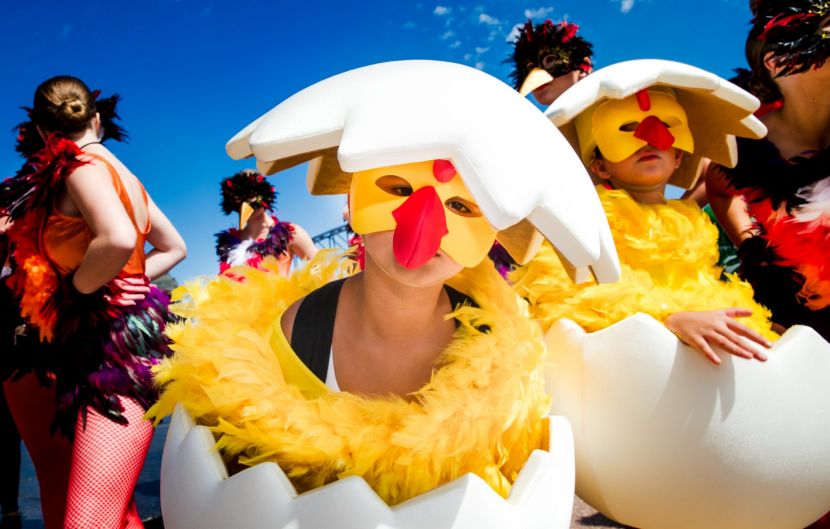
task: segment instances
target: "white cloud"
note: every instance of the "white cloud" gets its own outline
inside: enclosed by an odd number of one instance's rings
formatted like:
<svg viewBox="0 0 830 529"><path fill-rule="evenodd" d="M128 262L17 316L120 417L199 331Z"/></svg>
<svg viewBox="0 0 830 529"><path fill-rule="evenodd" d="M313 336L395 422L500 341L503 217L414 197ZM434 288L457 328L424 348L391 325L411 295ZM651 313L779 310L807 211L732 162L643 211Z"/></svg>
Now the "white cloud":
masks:
<svg viewBox="0 0 830 529"><path fill-rule="evenodd" d="M461 42L460 40L456 40L450 44L449 47L453 49L460 47L462 43Z"/></svg>
<svg viewBox="0 0 830 529"><path fill-rule="evenodd" d="M490 47L476 47L475 50L476 54L479 55L480 55L490 50Z"/></svg>
<svg viewBox="0 0 830 529"><path fill-rule="evenodd" d="M626 13L630 12L633 7L634 3L634 0L622 0L620 6L620 10L622 13Z"/></svg>
<svg viewBox="0 0 830 529"><path fill-rule="evenodd" d="M488 25L497 25L501 22L496 18L491 16L486 13L479 13L479 22Z"/></svg>
<svg viewBox="0 0 830 529"><path fill-rule="evenodd" d="M447 40L455 36L455 32L451 30L450 30L448 31L447 31L442 35L440 37L441 40Z"/></svg>
<svg viewBox="0 0 830 529"><path fill-rule="evenodd" d="M471 53L466 53L464 56L464 60L466 61L470 61L473 57L473 54Z"/></svg>
<svg viewBox="0 0 830 529"><path fill-rule="evenodd" d="M434 8L433 13L434 14L440 16L442 16L448 14L452 10L448 7L439 5Z"/></svg>
<svg viewBox="0 0 830 529"><path fill-rule="evenodd" d="M554 11L554 7L550 6L546 7L541 7L534 9L525 9L524 14L526 18L530 19L543 18L547 17L550 13Z"/></svg>
<svg viewBox="0 0 830 529"><path fill-rule="evenodd" d="M520 23L515 25L514 25L509 34L506 36L505 41L512 44L518 39L520 31L524 24Z"/></svg>
<svg viewBox="0 0 830 529"><path fill-rule="evenodd" d="M475 63L475 68L480 69L478 70L483 70L485 66L485 63L481 61Z"/></svg>
<svg viewBox="0 0 830 529"><path fill-rule="evenodd" d="M413 21L408 21L402 25L402 28L405 29L414 29L417 27L417 23Z"/></svg>

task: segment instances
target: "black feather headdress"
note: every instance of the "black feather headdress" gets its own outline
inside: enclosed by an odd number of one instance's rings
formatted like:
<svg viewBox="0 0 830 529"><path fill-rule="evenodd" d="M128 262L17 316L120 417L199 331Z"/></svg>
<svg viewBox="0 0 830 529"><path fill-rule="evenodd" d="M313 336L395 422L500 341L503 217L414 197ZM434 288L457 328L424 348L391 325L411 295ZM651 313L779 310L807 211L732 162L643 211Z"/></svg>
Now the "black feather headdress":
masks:
<svg viewBox="0 0 830 529"><path fill-rule="evenodd" d="M221 205L223 212L227 215L239 211L243 203L248 203L255 207L258 206L273 211L277 195L275 189L262 174L250 169L245 169L223 180L221 184L222 201Z"/></svg>
<svg viewBox="0 0 830 529"><path fill-rule="evenodd" d="M765 52L772 52L774 59L782 69L776 76L780 77L800 73L822 66L830 55L830 32L824 30L828 23L830 12L830 0L758 0L754 6L754 15L750 37L763 42Z"/></svg>
<svg viewBox="0 0 830 529"><path fill-rule="evenodd" d="M593 55L592 45L577 34L579 27L575 24L562 21L557 24L548 19L543 23L534 25L529 19L520 30L514 45L513 56L505 61L514 63L514 69L510 76L517 91L531 70L541 68L547 71L554 78L576 70L589 71L591 67L589 58Z"/></svg>
<svg viewBox="0 0 830 529"><path fill-rule="evenodd" d="M118 93L106 98L99 98L100 91L95 89L92 93L94 101L94 111L98 112L104 133L102 141L110 139L121 142L128 138L128 133L114 121L120 119L117 110L117 106L121 99ZM30 120L19 123L15 128L17 132L17 143L15 149L23 158L29 158L44 147L44 142L31 119L32 115L32 109L28 107L20 107L29 114Z"/></svg>

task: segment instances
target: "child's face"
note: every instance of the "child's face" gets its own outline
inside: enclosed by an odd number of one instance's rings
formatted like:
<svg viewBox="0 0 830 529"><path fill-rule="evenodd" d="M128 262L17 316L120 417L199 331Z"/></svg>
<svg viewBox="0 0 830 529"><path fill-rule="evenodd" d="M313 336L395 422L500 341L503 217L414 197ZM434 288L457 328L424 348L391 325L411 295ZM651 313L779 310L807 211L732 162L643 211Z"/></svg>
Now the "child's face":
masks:
<svg viewBox="0 0 830 529"><path fill-rule="evenodd" d="M644 190L664 187L668 182L672 174L679 166L682 159L682 152L675 148L660 150L647 144L631 155L619 162L612 162L603 158L594 158L591 164L591 170L602 179L609 180L619 187L626 189Z"/></svg>

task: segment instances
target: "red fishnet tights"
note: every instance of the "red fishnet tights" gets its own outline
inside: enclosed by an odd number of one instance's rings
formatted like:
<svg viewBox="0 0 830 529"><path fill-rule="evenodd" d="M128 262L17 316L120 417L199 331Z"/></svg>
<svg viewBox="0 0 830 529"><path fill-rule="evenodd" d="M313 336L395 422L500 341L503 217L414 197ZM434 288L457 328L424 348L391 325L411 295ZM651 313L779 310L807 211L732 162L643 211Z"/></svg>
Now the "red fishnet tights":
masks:
<svg viewBox="0 0 830 529"><path fill-rule="evenodd" d="M152 438L153 429L150 423L142 418L144 412L141 406L131 399L119 398L130 424L125 426L117 424L89 409L85 429L79 419L76 429L74 445L61 435L49 436L49 427L54 411L54 388L41 387L34 376L27 376L17 382L5 384L9 406L34 463L40 486L44 519L46 529L143 529L133 498L133 492Z"/></svg>

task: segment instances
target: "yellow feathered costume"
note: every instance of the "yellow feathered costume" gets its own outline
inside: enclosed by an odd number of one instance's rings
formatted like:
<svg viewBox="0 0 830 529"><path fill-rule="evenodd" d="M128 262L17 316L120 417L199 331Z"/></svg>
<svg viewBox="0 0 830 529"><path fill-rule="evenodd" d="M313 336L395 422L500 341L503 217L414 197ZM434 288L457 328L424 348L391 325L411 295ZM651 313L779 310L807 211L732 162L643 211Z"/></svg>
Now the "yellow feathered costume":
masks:
<svg viewBox="0 0 830 529"><path fill-rule="evenodd" d="M597 190L607 216L622 268L621 281L606 284L586 283L576 285L571 282L554 250L547 243L532 261L511 275L515 290L529 301L531 313L546 330L560 318L570 318L590 332L602 329L638 312L648 314L662 322L672 313L688 311L705 311L739 307L752 309L753 315L741 321L770 340L778 337L770 328L770 311L754 301L751 285L730 274L727 281L720 281L721 270L718 266L717 228L693 201L670 200L663 204L639 204L623 190L610 190L598 185Z"/></svg>
<svg viewBox="0 0 830 529"><path fill-rule="evenodd" d="M487 261L475 269L466 269L448 283L471 297L480 307L463 306L451 315L461 323L428 384L408 397L367 398L344 392L326 392L316 398L305 398L297 387L287 382L273 347L286 348L278 354L295 356L284 339L272 340L272 333L280 333L279 317L290 304L327 282L350 273L348 261L322 250L312 262L286 279L276 272L277 263L265 261L265 271L240 266L233 272L245 277L242 282L220 276L206 284L197 282L182 287L173 295L178 302L172 309L187 320L170 328L175 356L156 368L157 381L165 386L162 397L149 414L159 418L169 414L179 401L198 422L211 428L225 457L249 465L275 460L301 492L347 476L361 476L390 506L430 490L467 473L476 473L504 497L533 449L548 447L545 419L550 403L544 388L544 371L547 355L538 326L529 319L525 302L516 296Z"/></svg>

